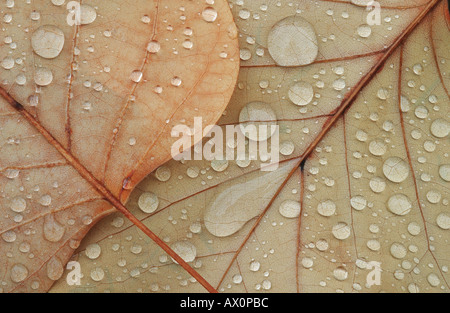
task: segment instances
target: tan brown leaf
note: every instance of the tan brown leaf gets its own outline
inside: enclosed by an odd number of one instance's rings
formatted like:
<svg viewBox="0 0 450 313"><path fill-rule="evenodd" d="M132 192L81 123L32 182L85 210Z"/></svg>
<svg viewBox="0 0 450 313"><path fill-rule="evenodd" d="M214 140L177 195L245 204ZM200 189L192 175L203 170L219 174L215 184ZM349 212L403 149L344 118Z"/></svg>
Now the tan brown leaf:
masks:
<svg viewBox="0 0 450 313"><path fill-rule="evenodd" d="M202 1L144 0L132 1L81 1L81 25L69 25L71 15L63 1L40 0L36 1L2 1L0 60L0 143L0 207L2 213L0 219L0 290L5 292L20 291L45 291L62 276L65 264L89 229L106 215L115 211L111 204L136 223L140 224L123 206L135 185L154 169L171 158L171 127L181 123L189 125L194 116L200 116L208 123L215 123L227 104L234 88L238 70L237 31L226 1L218 0L209 5ZM141 229L178 260L182 261L167 245L141 224ZM182 266L195 273L187 264L182 262Z"/></svg>
<svg viewBox="0 0 450 313"><path fill-rule="evenodd" d="M223 126L247 122L239 119L240 112L251 102L265 102L277 118L269 121L280 125L280 142L285 143L280 167L274 172L260 172L260 161L252 161L248 164L231 161L224 165L205 161L171 161L160 168L160 172L171 173L169 181L162 181L158 171L148 177L135 189L128 205L129 209L170 244L182 244L196 249L195 260L190 262L202 276L221 292L448 292L450 253L448 246L448 189L449 70L450 19L445 1L381 1L382 25L367 27L365 1L229 1L240 32L241 68L236 91L219 124ZM134 226L116 214L100 222L85 239L74 259L80 262L84 275L81 286L69 287L61 279L51 291L169 292L196 292L204 290L163 252L155 248ZM269 33L286 18L294 15L310 23L317 37L318 51L315 62L297 67L280 67L269 50ZM139 199L149 193L156 195L160 205L154 213L146 214L139 209ZM371 261L381 262L381 286L369 286L366 279ZM222 214L214 223L230 231L222 238L211 226L211 208ZM91 245L100 245L102 255L94 262L85 255ZM106 273L100 282L93 279L98 269ZM312 98L308 88L295 85L312 86ZM288 36L296 31L286 27Z"/></svg>

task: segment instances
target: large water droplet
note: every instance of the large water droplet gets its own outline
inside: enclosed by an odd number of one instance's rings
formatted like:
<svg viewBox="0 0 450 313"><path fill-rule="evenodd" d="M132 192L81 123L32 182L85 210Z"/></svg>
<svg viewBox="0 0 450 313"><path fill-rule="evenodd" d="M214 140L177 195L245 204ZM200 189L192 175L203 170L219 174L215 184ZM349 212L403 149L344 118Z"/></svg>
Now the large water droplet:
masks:
<svg viewBox="0 0 450 313"><path fill-rule="evenodd" d="M61 29L53 25L43 25L36 30L31 37L31 41L32 47L35 53L40 56L44 58L50 59L55 58L60 54L63 48L65 40L64 34Z"/></svg>
<svg viewBox="0 0 450 313"><path fill-rule="evenodd" d="M384 174L390 181L398 183L402 182L408 177L409 173L409 167L407 162L406 162L402 159L398 157L391 157L386 160L383 165L383 172Z"/></svg>
<svg viewBox="0 0 450 313"><path fill-rule="evenodd" d="M280 167L277 171L267 172L263 175L260 174L249 177L241 178L241 180L228 184L220 186L215 196L206 208L204 216L204 223L207 230L213 235L219 237L224 237L232 235L238 231L249 221L260 214L270 200L271 195L275 192L277 184L281 182L288 170L288 167Z"/></svg>
<svg viewBox="0 0 450 313"><path fill-rule="evenodd" d="M312 25L304 19L298 16L292 16L284 19L275 24L271 30L268 37L268 49L271 56L278 65L283 66L299 66L311 64L316 58L318 54L318 43L315 31Z"/></svg>

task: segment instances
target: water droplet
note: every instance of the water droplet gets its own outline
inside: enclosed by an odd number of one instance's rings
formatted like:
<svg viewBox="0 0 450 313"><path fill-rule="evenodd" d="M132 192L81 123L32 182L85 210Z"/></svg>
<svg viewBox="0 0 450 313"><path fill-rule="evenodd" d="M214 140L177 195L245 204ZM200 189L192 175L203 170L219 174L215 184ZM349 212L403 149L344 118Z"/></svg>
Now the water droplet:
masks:
<svg viewBox="0 0 450 313"><path fill-rule="evenodd" d="M304 82L299 82L290 87L290 88L288 92L289 99L295 104L299 106L304 106L308 104L312 101L314 95L314 91L312 86L308 83Z"/></svg>
<svg viewBox="0 0 450 313"><path fill-rule="evenodd" d="M140 70L136 70L132 72L130 76L130 79L134 82L138 83L142 80L143 74Z"/></svg>
<svg viewBox="0 0 450 313"><path fill-rule="evenodd" d="M339 240L344 240L351 236L351 228L347 224L343 222L339 222L339 223L333 226L332 229L332 233L335 238Z"/></svg>
<svg viewBox="0 0 450 313"><path fill-rule="evenodd" d="M237 274L233 276L232 279L232 280L234 284L238 284L242 283L243 279L241 275Z"/></svg>
<svg viewBox="0 0 450 313"><path fill-rule="evenodd" d="M189 167L186 171L187 176L191 178L195 178L199 176L200 170L198 167Z"/></svg>
<svg viewBox="0 0 450 313"><path fill-rule="evenodd" d="M398 183L402 182L408 177L409 173L409 167L407 162L406 162L402 159L398 157L390 157L384 162L383 167L383 172L386 178L393 182Z"/></svg>
<svg viewBox="0 0 450 313"><path fill-rule="evenodd" d="M318 54L318 43L315 31L312 25L304 19L298 16L292 16L284 19L275 24L271 30L268 37L268 49L271 56L278 65L283 66L299 66L311 64L316 58Z"/></svg>
<svg viewBox="0 0 450 313"><path fill-rule="evenodd" d="M146 213L153 213L157 209L159 204L159 200L157 196L153 193L149 192L144 192L146 193L141 194L138 201L138 205L141 210Z"/></svg>
<svg viewBox="0 0 450 313"><path fill-rule="evenodd" d="M392 196L388 199L387 206L389 210L389 211L397 215L402 216L407 214L411 211L412 205L410 200L406 195L402 194L396 194Z"/></svg>
<svg viewBox="0 0 450 313"><path fill-rule="evenodd" d="M294 151L295 150L295 146L293 142L291 141L285 141L281 143L280 148L280 154L287 156L291 155Z"/></svg>
<svg viewBox="0 0 450 313"><path fill-rule="evenodd" d="M97 16L96 10L91 6L90 5L82 4L81 3L80 10L80 21L82 25L85 25L93 23L96 20Z"/></svg>
<svg viewBox="0 0 450 313"><path fill-rule="evenodd" d="M438 276L434 273L431 273L427 276L427 280L429 284L433 287L436 287L440 285L440 280Z"/></svg>
<svg viewBox="0 0 450 313"><path fill-rule="evenodd" d="M303 258L301 262L303 267L309 269L307 268L312 268L314 264L314 262L312 258L306 257L304 258Z"/></svg>
<svg viewBox="0 0 450 313"><path fill-rule="evenodd" d="M251 102L246 105L241 111L239 116L240 128L242 132L245 136L251 140L256 141L262 141L266 140L272 136L276 131L275 127L277 124L276 120L277 118L275 113L269 104L262 102Z"/></svg>
<svg viewBox="0 0 450 313"><path fill-rule="evenodd" d="M91 270L90 276L92 280L98 282L103 280L105 275L105 273L103 269L99 267L97 267Z"/></svg>
<svg viewBox="0 0 450 313"><path fill-rule="evenodd" d="M173 77L171 80L171 82L172 86L179 87L182 83L182 81L180 77Z"/></svg>
<svg viewBox="0 0 450 313"><path fill-rule="evenodd" d="M377 240L371 240L367 241L367 244L366 244L368 248L372 251L379 251L381 247L380 242Z"/></svg>
<svg viewBox="0 0 450 313"><path fill-rule="evenodd" d="M57 222L52 214L51 215L47 215L44 220L44 238L49 241L52 242L57 242L61 240L65 233L65 227L61 225Z"/></svg>
<svg viewBox="0 0 450 313"><path fill-rule="evenodd" d="M351 204L352 208L353 208L358 211L360 211L364 209L367 205L367 200L362 196L355 196L350 199Z"/></svg>
<svg viewBox="0 0 450 313"><path fill-rule="evenodd" d="M324 251L328 250L329 246L328 241L324 239L321 239L316 242L316 248L320 251Z"/></svg>
<svg viewBox="0 0 450 313"><path fill-rule="evenodd" d="M426 196L429 202L434 204L439 203L441 199L441 195L439 191L435 190L430 190L427 194Z"/></svg>
<svg viewBox="0 0 450 313"><path fill-rule="evenodd" d="M423 66L420 64L415 64L413 67L413 72L417 75L421 75L423 72Z"/></svg>
<svg viewBox="0 0 450 313"><path fill-rule="evenodd" d="M270 290L272 285L271 286L271 282L268 280L264 280L262 283L262 288L265 290Z"/></svg>
<svg viewBox="0 0 450 313"><path fill-rule="evenodd" d="M190 225L189 229L192 233L197 234L201 232L202 228L201 222L200 224L199 222L195 222Z"/></svg>
<svg viewBox="0 0 450 313"><path fill-rule="evenodd" d="M39 199L39 203L43 206L50 206L50 205L52 201L52 199L50 195L44 195Z"/></svg>
<svg viewBox="0 0 450 313"><path fill-rule="evenodd" d="M35 53L40 56L44 58L50 59L55 58L60 54L63 48L65 40L64 34L61 29L55 26L51 25L43 25L36 30L33 34L31 40L32 47Z"/></svg>
<svg viewBox="0 0 450 313"><path fill-rule="evenodd" d="M425 119L427 118L429 113L428 109L424 106L422 105L420 105L416 107L415 112L415 116L420 119Z"/></svg>
<svg viewBox="0 0 450 313"><path fill-rule="evenodd" d="M450 229L450 215L447 213L442 213L437 216L436 221L437 224L441 229L448 230Z"/></svg>
<svg viewBox="0 0 450 313"><path fill-rule="evenodd" d="M342 267L338 267L333 271L333 275L335 279L339 281L343 281L347 279L348 277L348 271L344 268Z"/></svg>
<svg viewBox="0 0 450 313"><path fill-rule="evenodd" d="M61 262L58 257L52 257L48 263L47 264L47 274L48 278L54 281L55 281L62 277L64 270L63 264Z"/></svg>
<svg viewBox="0 0 450 313"><path fill-rule="evenodd" d="M357 28L357 32L360 37L365 38L369 37L371 35L372 31L371 27L369 25L365 24L362 25L361 25Z"/></svg>
<svg viewBox="0 0 450 313"><path fill-rule="evenodd" d="M203 19L207 22L213 22L217 19L218 15L217 11L213 8L212 7L208 7L203 10L202 15Z"/></svg>
<svg viewBox="0 0 450 313"><path fill-rule="evenodd" d="M408 291L411 293L419 293L420 291L419 286L417 284L413 283L412 283L408 285Z"/></svg>
<svg viewBox="0 0 450 313"><path fill-rule="evenodd" d="M171 247L174 251L176 253L186 262L190 262L194 261L197 255L197 251L195 246L191 243L188 241L178 241L171 245ZM174 260L172 259L173 262L179 264Z"/></svg>
<svg viewBox="0 0 450 313"><path fill-rule="evenodd" d="M285 200L280 204L279 211L281 215L287 218L295 218L299 216L301 211L300 203L297 201L289 200Z"/></svg>
<svg viewBox="0 0 450 313"><path fill-rule="evenodd" d="M28 274L28 270L24 265L20 264L17 264L12 267L10 275L12 281L16 283L22 282L23 281L27 278Z"/></svg>
<svg viewBox="0 0 450 313"><path fill-rule="evenodd" d="M402 95L401 98L401 111L405 113L409 111L410 109L410 102L406 97Z"/></svg>
<svg viewBox="0 0 450 313"><path fill-rule="evenodd" d="M346 83L344 79L338 79L333 82L333 87L336 91L340 91L344 89L346 87Z"/></svg>
<svg viewBox="0 0 450 313"><path fill-rule="evenodd" d="M376 156L380 156L384 155L387 151L387 147L383 140L379 139L378 139L371 141L369 145L369 152Z"/></svg>
<svg viewBox="0 0 450 313"><path fill-rule="evenodd" d="M41 67L41 68L36 69L34 76L34 80L37 85L41 86L45 86L50 85L53 79L53 75L50 69L44 68Z"/></svg>
<svg viewBox="0 0 450 313"><path fill-rule="evenodd" d="M12 199L10 205L11 210L18 213L24 212L27 206L26 200L20 197L16 197Z"/></svg>
<svg viewBox="0 0 450 313"><path fill-rule="evenodd" d="M171 171L169 167L165 166L160 166L155 172L155 176L159 181L164 182L169 180L171 176Z"/></svg>
<svg viewBox="0 0 450 313"><path fill-rule="evenodd" d="M218 159L211 161L211 166L215 172L221 172L225 171L228 167L229 163L227 160L216 160Z"/></svg>
<svg viewBox="0 0 450 313"><path fill-rule="evenodd" d="M450 182L450 164L444 164L439 167L439 174L442 179L448 182Z"/></svg>
<svg viewBox="0 0 450 313"><path fill-rule="evenodd" d="M328 217L334 215L336 211L336 206L334 202L330 200L327 200L320 203L319 204L317 208L318 213L323 216Z"/></svg>
<svg viewBox="0 0 450 313"><path fill-rule="evenodd" d="M13 68L15 64L15 62L13 58L8 56L2 60L1 65L4 69L8 70Z"/></svg>
<svg viewBox="0 0 450 313"><path fill-rule="evenodd" d="M415 222L410 222L412 223L409 223L407 228L409 233L414 236L420 235L421 229L420 225Z"/></svg>
<svg viewBox="0 0 450 313"><path fill-rule="evenodd" d="M57 5L55 6L60 6L64 4L65 2L65 0L51 0L52 4Z"/></svg>
<svg viewBox="0 0 450 313"><path fill-rule="evenodd" d="M393 257L397 259L402 259L406 257L407 251L406 247L400 243L393 243L390 248L390 252Z"/></svg>
<svg viewBox="0 0 450 313"><path fill-rule="evenodd" d="M249 266L250 271L255 272L259 271L260 267L260 262L254 260L254 261L251 262Z"/></svg>
<svg viewBox="0 0 450 313"><path fill-rule="evenodd" d="M432 134L436 137L439 138L444 138L448 136L450 131L450 124L447 120L443 119L436 119L431 125L430 129Z"/></svg>
<svg viewBox="0 0 450 313"><path fill-rule="evenodd" d="M233 183L221 185L208 205L205 210L204 217L204 224L207 230L213 235L219 237L224 237L232 235L238 231L249 221L256 216L258 216L267 205L267 197L274 193L277 185L276 184L281 182L288 170L288 167L281 167L276 171L266 172L262 175L260 174L253 177L246 177L246 180L241 182L235 180Z"/></svg>
<svg viewBox="0 0 450 313"><path fill-rule="evenodd" d="M160 42L155 41L151 41L147 46L147 51L154 54L159 52L161 48L160 44L158 43Z"/></svg>
<svg viewBox="0 0 450 313"><path fill-rule="evenodd" d="M2 234L2 238L5 242L10 243L15 242L17 236L15 232L11 230L7 231Z"/></svg>
<svg viewBox="0 0 450 313"><path fill-rule="evenodd" d="M370 180L369 185L369 186L373 192L378 193L380 193L384 191L386 187L386 183L384 179L380 177L374 177Z"/></svg>
<svg viewBox="0 0 450 313"><path fill-rule="evenodd" d="M101 248L98 244L94 243L87 246L85 252L86 256L90 259L96 259L100 256L101 252Z"/></svg>

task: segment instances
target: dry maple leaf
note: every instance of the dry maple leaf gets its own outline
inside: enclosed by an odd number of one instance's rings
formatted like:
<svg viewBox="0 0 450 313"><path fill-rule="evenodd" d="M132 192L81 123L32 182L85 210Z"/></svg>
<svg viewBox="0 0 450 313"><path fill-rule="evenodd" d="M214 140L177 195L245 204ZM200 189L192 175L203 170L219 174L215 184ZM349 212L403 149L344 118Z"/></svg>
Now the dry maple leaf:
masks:
<svg viewBox="0 0 450 313"><path fill-rule="evenodd" d="M448 291L450 257L449 242L449 174L448 145L450 20L446 2L433 0L399 1L381 1L381 25L367 26L367 1L256 1L229 1L240 32L242 65L236 91L219 124L223 126L244 123L239 113L245 109L254 122L263 117L279 124L282 160L277 171L260 172L260 161L244 162L170 161L141 183L130 198L129 209L164 240L179 248L201 276L222 292L358 292ZM80 286L69 286L61 279L51 291L170 292L200 292L204 289L132 225L116 214L105 219L92 229L73 258L80 263L84 275ZM381 285L367 285L371 262L381 262ZM149 214L141 211L145 198L158 199L159 209ZM93 247L102 253L94 260L89 256ZM283 49L283 42L298 44L295 49Z"/></svg>
<svg viewBox="0 0 450 313"><path fill-rule="evenodd" d="M0 219L0 290L6 292L45 291L62 276L66 263L88 230L103 217L117 210L122 212L195 277L197 273L165 243L128 212L124 205L133 187L154 169L171 158L172 126L182 123L189 125L194 116L201 116L207 123L215 123L228 103L235 85L239 66L237 31L227 2L218 0L208 5L203 1L141 0L130 2L124 1L93 1L69 2L53 0L23 1L3 0L0 9L2 13L0 56L0 133L1 141L0 164L0 205L2 213ZM199 281L212 291L211 287L199 277Z"/></svg>

